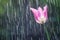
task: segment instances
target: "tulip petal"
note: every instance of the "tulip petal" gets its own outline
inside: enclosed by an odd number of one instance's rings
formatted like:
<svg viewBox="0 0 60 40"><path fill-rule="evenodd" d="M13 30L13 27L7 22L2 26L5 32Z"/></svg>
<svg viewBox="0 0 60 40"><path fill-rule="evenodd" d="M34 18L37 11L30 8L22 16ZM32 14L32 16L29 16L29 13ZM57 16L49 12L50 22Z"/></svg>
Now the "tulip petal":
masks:
<svg viewBox="0 0 60 40"><path fill-rule="evenodd" d="M47 10L48 8L46 4L44 7L43 14L44 12L44 17L48 18L46 17L48 17L47 14Z"/></svg>
<svg viewBox="0 0 60 40"><path fill-rule="evenodd" d="M41 7L38 7L38 10L41 14L43 11Z"/></svg>
<svg viewBox="0 0 60 40"><path fill-rule="evenodd" d="M30 9L33 13L35 20L38 20L39 15L38 17L39 13L38 15L38 10L34 9L35 8L30 8Z"/></svg>
<svg viewBox="0 0 60 40"><path fill-rule="evenodd" d="M40 7L38 7L38 11L41 19L42 16L43 18L43 9Z"/></svg>

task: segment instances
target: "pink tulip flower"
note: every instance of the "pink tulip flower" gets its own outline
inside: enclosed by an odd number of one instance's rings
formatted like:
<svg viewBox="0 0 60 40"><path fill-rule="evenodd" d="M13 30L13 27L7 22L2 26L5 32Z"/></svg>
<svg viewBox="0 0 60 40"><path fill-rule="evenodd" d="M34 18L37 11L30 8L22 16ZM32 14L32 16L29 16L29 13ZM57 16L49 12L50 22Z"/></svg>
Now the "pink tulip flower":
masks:
<svg viewBox="0 0 60 40"><path fill-rule="evenodd" d="M40 24L42 24L46 22L48 18L47 10L48 12L47 8L48 9L47 5L45 5L42 10L41 6L40 8L39 6L38 9L30 8L30 9L32 12L34 16L36 22Z"/></svg>

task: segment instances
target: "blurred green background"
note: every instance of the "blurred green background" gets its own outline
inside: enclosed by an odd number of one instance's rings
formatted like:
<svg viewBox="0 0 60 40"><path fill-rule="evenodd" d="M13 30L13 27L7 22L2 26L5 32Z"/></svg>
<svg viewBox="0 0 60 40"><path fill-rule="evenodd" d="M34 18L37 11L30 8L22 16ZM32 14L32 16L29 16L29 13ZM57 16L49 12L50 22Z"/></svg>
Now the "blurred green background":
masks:
<svg viewBox="0 0 60 40"><path fill-rule="evenodd" d="M44 6L46 4L48 5L49 10L48 10L48 16L49 16L49 19L48 20L50 22L46 23L46 25L44 25L45 26L45 31L46 33L45 34L46 34L46 39L45 40L60 40L60 0L0 0L0 40L19 40L19 38L18 37L20 37L20 35L23 35L24 33L23 30L25 30L24 28L25 28L25 26L29 27L28 26L30 26L30 21L31 21L31 24L32 26L36 25L35 26L38 26L38 24L35 23L34 19L32 18L32 15L30 11L29 8L30 6L35 8L37 8L38 6ZM28 18L27 19L23 17L26 17L26 15L29 15L27 16ZM24 37L22 36L22 38L20 40L24 40L24 39L22 39ZM16 26L19 25L19 27ZM27 21L29 22L28 24ZM18 22L20 22L19 24ZM23 32L22 34L21 32ZM14 36L16 36L15 38ZM27 26L27 25L29 25ZM19 28L20 27L20 29ZM17 33L15 34L15 33ZM19 36L17 37L17 36ZM29 13L30 13L30 14ZM23 18L23 19L22 18ZM25 21L24 21L25 20ZM27 20L27 21L26 21ZM28 21L29 20L29 21ZM33 25L32 25L33 24ZM32 29L32 28L31 28Z"/></svg>

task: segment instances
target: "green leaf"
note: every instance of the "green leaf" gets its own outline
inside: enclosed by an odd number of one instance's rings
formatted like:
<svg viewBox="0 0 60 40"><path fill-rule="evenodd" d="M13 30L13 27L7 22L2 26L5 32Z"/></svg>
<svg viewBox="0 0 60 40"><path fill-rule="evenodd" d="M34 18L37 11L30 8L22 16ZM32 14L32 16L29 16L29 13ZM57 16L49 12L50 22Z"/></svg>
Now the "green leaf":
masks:
<svg viewBox="0 0 60 40"><path fill-rule="evenodd" d="M50 40L50 36L46 27L44 27L45 33L46 31L47 39Z"/></svg>
<svg viewBox="0 0 60 40"><path fill-rule="evenodd" d="M1 5L0 7L0 14L3 14L4 13L4 9Z"/></svg>
<svg viewBox="0 0 60 40"><path fill-rule="evenodd" d="M10 0L0 0L0 3L4 5Z"/></svg>

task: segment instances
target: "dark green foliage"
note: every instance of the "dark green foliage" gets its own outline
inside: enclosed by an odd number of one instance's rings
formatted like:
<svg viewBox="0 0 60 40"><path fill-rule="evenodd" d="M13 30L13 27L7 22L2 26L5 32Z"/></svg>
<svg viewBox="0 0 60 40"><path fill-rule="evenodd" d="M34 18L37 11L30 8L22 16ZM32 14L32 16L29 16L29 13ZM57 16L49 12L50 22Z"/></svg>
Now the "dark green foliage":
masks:
<svg viewBox="0 0 60 40"><path fill-rule="evenodd" d="M44 37L44 40L60 40L60 1L59 0L55 1L57 0L53 1L55 0L50 1L52 0L2 0L1 0L0 4L1 2L0 9L0 15L1 13L0 18L0 40L30 40L32 36L32 40L38 40L40 38L42 40ZM38 8L38 6L41 6L43 9L43 7L46 3L48 6L48 20L45 24L41 25L36 23L34 19L34 17L31 11L30 12L30 7ZM11 1L11 5L10 2ZM45 26L45 30L44 28Z"/></svg>

